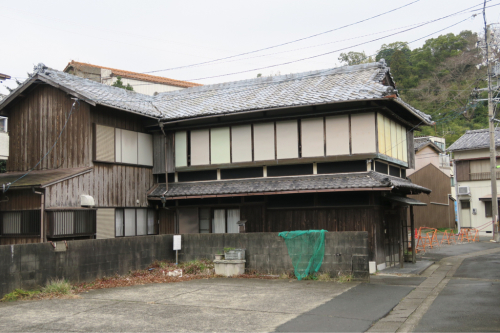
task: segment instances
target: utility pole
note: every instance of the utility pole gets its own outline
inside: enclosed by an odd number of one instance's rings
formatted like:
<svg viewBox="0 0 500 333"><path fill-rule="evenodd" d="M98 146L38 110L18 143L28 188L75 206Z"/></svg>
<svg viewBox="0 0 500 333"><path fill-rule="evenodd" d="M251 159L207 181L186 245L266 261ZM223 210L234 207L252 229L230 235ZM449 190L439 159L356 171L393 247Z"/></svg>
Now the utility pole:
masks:
<svg viewBox="0 0 500 333"><path fill-rule="evenodd" d="M493 240L500 242L500 237L498 227L498 206L496 172L496 147L494 114L493 93L491 87L491 81L492 73L490 61L491 57L491 52L490 43L491 39L490 32L490 26L486 24L485 20L485 31L487 64L488 84L488 104L489 126L490 152L490 162L491 184L492 212L493 224L492 223L493 235Z"/></svg>

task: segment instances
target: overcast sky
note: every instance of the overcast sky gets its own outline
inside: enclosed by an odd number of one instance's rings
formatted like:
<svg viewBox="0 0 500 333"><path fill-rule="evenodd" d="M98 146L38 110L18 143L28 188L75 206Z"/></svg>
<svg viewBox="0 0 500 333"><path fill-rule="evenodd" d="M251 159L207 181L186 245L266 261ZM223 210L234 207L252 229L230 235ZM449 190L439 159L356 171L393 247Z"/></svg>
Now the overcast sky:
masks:
<svg viewBox="0 0 500 333"><path fill-rule="evenodd" d="M259 72L263 75L286 74L339 66L339 52L358 51L374 54L382 44L398 41L411 41L428 35L432 35L409 45L412 49L421 46L426 39L452 32L456 34L463 30L482 31L484 25L481 11L467 12L418 27L419 24L440 18L475 5L474 9L482 9L482 0L418 0L391 1L371 0L286 0L245 1L233 0L134 1L128 0L114 1L0 0L1 31L0 72L24 80L35 64L40 63L62 71L71 60L138 72L146 72L190 65L282 44L354 23L408 4L408 6L352 26L301 41L263 51L208 64L158 72L155 75L207 84L254 78ZM500 5L487 9L488 23L500 22ZM325 53L329 54L302 61L295 61ZM0 93L7 94L6 88L1 83ZM487 5L500 4L500 0L492 0ZM3 83L15 87L12 79ZM474 13L480 14L472 19ZM235 72L245 73L228 75Z"/></svg>

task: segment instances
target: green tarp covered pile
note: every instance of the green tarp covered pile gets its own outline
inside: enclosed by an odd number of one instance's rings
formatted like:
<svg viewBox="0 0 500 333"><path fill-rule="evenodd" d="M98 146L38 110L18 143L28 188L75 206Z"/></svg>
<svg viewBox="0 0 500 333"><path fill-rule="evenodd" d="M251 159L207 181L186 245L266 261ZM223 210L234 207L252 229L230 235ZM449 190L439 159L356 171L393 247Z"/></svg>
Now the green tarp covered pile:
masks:
<svg viewBox="0 0 500 333"><path fill-rule="evenodd" d="M285 231L278 234L285 240L286 246L294 268L295 275L299 281L300 280L308 276L317 272L321 266L323 261L325 249L325 234L326 230L309 230L305 231Z"/></svg>

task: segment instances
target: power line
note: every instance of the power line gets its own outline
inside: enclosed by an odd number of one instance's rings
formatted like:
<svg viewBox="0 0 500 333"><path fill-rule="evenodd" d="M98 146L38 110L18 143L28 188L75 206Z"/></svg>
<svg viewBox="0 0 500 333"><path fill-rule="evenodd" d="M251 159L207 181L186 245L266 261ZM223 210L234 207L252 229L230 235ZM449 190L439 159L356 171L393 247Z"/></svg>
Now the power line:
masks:
<svg viewBox="0 0 500 333"><path fill-rule="evenodd" d="M142 73L146 74L165 71L195 66L203 64L211 63L236 57L240 56L254 53L287 45L308 39L329 33L336 31L376 18L395 11L413 4L421 0L417 0L410 3L377 15L349 24L333 29L323 32L311 35L306 37L283 43L268 47L242 53L235 55L230 56L216 59L204 62L189 65L181 66L159 70L144 72Z"/></svg>

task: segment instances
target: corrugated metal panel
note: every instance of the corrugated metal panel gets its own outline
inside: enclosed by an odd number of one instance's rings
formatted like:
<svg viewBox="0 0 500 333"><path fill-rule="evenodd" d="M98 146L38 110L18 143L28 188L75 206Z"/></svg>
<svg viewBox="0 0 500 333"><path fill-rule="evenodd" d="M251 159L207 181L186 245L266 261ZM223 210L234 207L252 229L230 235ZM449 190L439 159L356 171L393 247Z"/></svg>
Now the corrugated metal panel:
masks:
<svg viewBox="0 0 500 333"><path fill-rule="evenodd" d="M202 129L200 130L193 130L190 132L191 138L190 145L191 143L191 165L206 165L210 164L210 136L209 138L210 133L208 129Z"/></svg>
<svg viewBox="0 0 500 333"><path fill-rule="evenodd" d="M137 133L138 141L138 164L142 165L153 166L153 139L152 135L143 133Z"/></svg>
<svg viewBox="0 0 500 333"><path fill-rule="evenodd" d="M230 163L230 127L222 127L220 128L211 128L210 132L211 164Z"/></svg>
<svg viewBox="0 0 500 333"><path fill-rule="evenodd" d="M115 161L118 162L122 162L122 142L121 129L115 129Z"/></svg>
<svg viewBox="0 0 500 333"><path fill-rule="evenodd" d="M346 115L339 116L327 117L325 125L326 129L326 154L330 156L335 155L347 155L350 153L349 146L349 117L350 116Z"/></svg>
<svg viewBox="0 0 500 333"><path fill-rule="evenodd" d="M96 238L99 239L115 238L115 209L111 208L104 209L98 209L96 213Z"/></svg>
<svg viewBox="0 0 500 333"><path fill-rule="evenodd" d="M254 161L271 160L275 160L275 142L274 123L261 123L253 125L254 135Z"/></svg>
<svg viewBox="0 0 500 333"><path fill-rule="evenodd" d="M114 128L106 126L100 125L96 125L96 160L100 161L115 162L115 133Z"/></svg>
<svg viewBox="0 0 500 333"><path fill-rule="evenodd" d="M376 131L375 126L375 113L363 113L361 114L355 114L351 115L351 130L352 150L352 154L371 153L376 152L376 139L375 135Z"/></svg>
<svg viewBox="0 0 500 333"><path fill-rule="evenodd" d="M310 118L301 120L301 135L302 157L307 157L324 156L324 123L323 118Z"/></svg>
<svg viewBox="0 0 500 333"><path fill-rule="evenodd" d="M238 162L248 162L252 161L252 130L251 125L242 125L238 126L233 126L231 129L232 161L233 163Z"/></svg>
<svg viewBox="0 0 500 333"><path fill-rule="evenodd" d="M166 142L165 137L162 132L156 132L153 136L153 174L164 174L166 170L165 163L165 146Z"/></svg>

